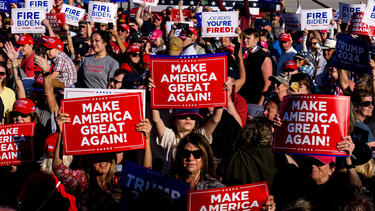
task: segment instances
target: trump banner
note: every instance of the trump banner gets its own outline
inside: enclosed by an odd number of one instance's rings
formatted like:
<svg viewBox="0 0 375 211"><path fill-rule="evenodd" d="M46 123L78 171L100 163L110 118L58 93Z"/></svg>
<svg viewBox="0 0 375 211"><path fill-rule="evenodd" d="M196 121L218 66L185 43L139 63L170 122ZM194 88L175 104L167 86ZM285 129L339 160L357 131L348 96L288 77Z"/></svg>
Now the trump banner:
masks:
<svg viewBox="0 0 375 211"><path fill-rule="evenodd" d="M16 124L0 125L0 166L13 165L18 165L22 163L34 161L33 146L33 139L35 127L35 123L18 123Z"/></svg>
<svg viewBox="0 0 375 211"><path fill-rule="evenodd" d="M104 23L115 22L115 18L117 14L118 4L116 3L110 3L95 1L89 1L88 13L90 18L90 22Z"/></svg>
<svg viewBox="0 0 375 211"><path fill-rule="evenodd" d="M113 152L145 148L146 143L143 134L135 131L136 126L143 117L143 106L141 93L128 93L130 94L112 95L90 97L67 99L61 100L62 112L70 114L71 122L63 124L63 132L64 136L63 143L64 153L70 155L89 154Z"/></svg>
<svg viewBox="0 0 375 211"><path fill-rule="evenodd" d="M324 9L304 10L301 11L301 30L307 29L310 30L326 30L330 29L331 25L330 24L332 17L332 8L328 8Z"/></svg>
<svg viewBox="0 0 375 211"><path fill-rule="evenodd" d="M13 20L13 24L11 27L11 31L13 34L16 33L45 33L45 26L42 25L42 20L46 18L46 14L45 10L41 9L21 8L12 8L11 11L11 19Z"/></svg>
<svg viewBox="0 0 375 211"><path fill-rule="evenodd" d="M47 13L46 15L46 19L49 20L50 25L53 31L57 33L65 32L64 30L63 32L63 27L64 27L66 23L65 20L65 14L63 13Z"/></svg>
<svg viewBox="0 0 375 211"><path fill-rule="evenodd" d="M10 10L10 5L8 1L9 0L0 0L0 12L9 12Z"/></svg>
<svg viewBox="0 0 375 211"><path fill-rule="evenodd" d="M157 0L133 0L133 3L144 4L147 6L157 6L159 1Z"/></svg>
<svg viewBox="0 0 375 211"><path fill-rule="evenodd" d="M214 54L187 56L151 56L151 78L153 79L155 86L151 91L151 108L195 108L218 107L223 107L227 105L227 92L223 88L227 78L227 65L226 56L223 52L219 54Z"/></svg>
<svg viewBox="0 0 375 211"><path fill-rule="evenodd" d="M363 21L367 24L371 26L375 26L375 0L370 0L367 2L367 6L366 9L364 13Z"/></svg>
<svg viewBox="0 0 375 211"><path fill-rule="evenodd" d="M343 156L348 155L344 152L339 152L336 147L337 142L341 142L341 138L348 135L350 101L350 97L344 96L320 95L291 95L283 98L282 105L280 111L280 117L283 124L276 131L275 139L273 142L273 152L279 152L301 154L320 155Z"/></svg>
<svg viewBox="0 0 375 211"><path fill-rule="evenodd" d="M332 58L331 65L335 67L347 70L354 71L368 71L369 53L369 48L368 44L364 41L356 39L348 35L341 33L337 34L336 52Z"/></svg>
<svg viewBox="0 0 375 211"><path fill-rule="evenodd" d="M348 4L341 2L339 2L339 17L342 21L344 23L348 23L351 21L351 17L352 17L354 13L360 12L364 12L364 11L366 8L366 4Z"/></svg>
<svg viewBox="0 0 375 211"><path fill-rule="evenodd" d="M202 15L202 25L203 29L202 33L202 37L237 37L238 35L235 31L236 27L238 27L238 12L236 11L230 11L226 12L203 12Z"/></svg>
<svg viewBox="0 0 375 211"><path fill-rule="evenodd" d="M171 13L172 21L180 21L179 9L171 9ZM192 12L193 11L189 10L183 9L182 12L183 12L184 20L189 20L191 16Z"/></svg>
<svg viewBox="0 0 375 211"><path fill-rule="evenodd" d="M135 198L139 198L140 194L150 189L156 188L162 190L166 192L170 195L172 199L178 199L182 197L186 197L190 186L186 182L152 170L131 162L127 161L123 169L121 178L119 184L126 190L132 192L131 196Z"/></svg>
<svg viewBox="0 0 375 211"><path fill-rule="evenodd" d="M51 11L53 7L53 1L51 0L25 0L25 8L33 8L33 9L37 8L44 9L46 13L52 12Z"/></svg>
<svg viewBox="0 0 375 211"><path fill-rule="evenodd" d="M199 211L222 210L253 211L257 211L261 209L262 205L267 202L267 198L269 194L269 190L266 182L259 182L245 185L235 186L205 190L189 191L188 200L188 211Z"/></svg>
<svg viewBox="0 0 375 211"><path fill-rule="evenodd" d="M373 36L375 35L375 26L371 26L363 22L363 18L364 12L358 12L354 13L351 20L351 24L349 26L349 30L351 33L352 34L358 35Z"/></svg>
<svg viewBox="0 0 375 211"><path fill-rule="evenodd" d="M281 16L285 25L286 29L292 30L295 31L300 31L301 29L301 16L300 14L282 13Z"/></svg>
<svg viewBox="0 0 375 211"><path fill-rule="evenodd" d="M79 24L79 22L83 17L85 13L85 9L80 8L65 4L64 3L61 9L61 12L65 14L65 19L67 24L74 26L78 26Z"/></svg>

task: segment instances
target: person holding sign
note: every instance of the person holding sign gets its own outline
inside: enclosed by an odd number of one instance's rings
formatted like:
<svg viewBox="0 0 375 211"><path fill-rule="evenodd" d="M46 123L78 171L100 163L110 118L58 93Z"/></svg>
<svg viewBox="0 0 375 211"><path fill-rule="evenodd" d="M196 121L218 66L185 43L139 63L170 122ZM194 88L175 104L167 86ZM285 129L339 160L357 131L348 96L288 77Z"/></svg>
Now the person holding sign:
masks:
<svg viewBox="0 0 375 211"><path fill-rule="evenodd" d="M78 72L78 81L79 87L90 88L100 88L104 89L107 88L111 78L113 78L114 73L119 67L119 63L109 55L112 51L110 43L110 39L108 33L104 31L98 30L93 32L91 36L91 46L95 54L91 56L84 57L81 63L80 68Z"/></svg>
<svg viewBox="0 0 375 211"><path fill-rule="evenodd" d="M194 132L185 136L180 142L177 147L176 154L176 160L171 170L171 175L183 180L187 182L190 186L190 190L203 190L215 188L221 188L226 186L222 184L215 178L216 176L215 169L213 159L213 152L207 140L203 135Z"/></svg>
<svg viewBox="0 0 375 211"><path fill-rule="evenodd" d="M68 192L72 193L76 196L77 208L80 210L121 210L120 205L120 201L122 197L122 191L118 183L118 175L115 175L117 165L116 162L116 155L112 153L96 154L90 155L87 168L84 170L72 170L65 166L61 157L60 150L62 135L62 125L71 121L69 114L62 113L58 113L56 118L59 134L54 153L53 168L54 173L64 186ZM144 133L149 146L150 133L152 128L150 121L145 119L136 125L136 131ZM146 152L145 159L151 160L150 154L151 153L150 148ZM150 165L148 161L146 165Z"/></svg>

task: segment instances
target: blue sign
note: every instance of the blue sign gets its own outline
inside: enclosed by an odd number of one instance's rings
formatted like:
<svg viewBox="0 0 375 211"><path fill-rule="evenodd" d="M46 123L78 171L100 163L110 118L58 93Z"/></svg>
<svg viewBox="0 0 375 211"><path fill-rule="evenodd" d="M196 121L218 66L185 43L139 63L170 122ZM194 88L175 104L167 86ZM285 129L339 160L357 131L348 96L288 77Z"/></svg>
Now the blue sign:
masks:
<svg viewBox="0 0 375 211"><path fill-rule="evenodd" d="M9 12L10 7L9 4L8 0L0 0L0 12Z"/></svg>
<svg viewBox="0 0 375 211"><path fill-rule="evenodd" d="M110 0L110 2L115 2L113 3L122 2L129 2L129 0Z"/></svg>
<svg viewBox="0 0 375 211"><path fill-rule="evenodd" d="M196 13L197 23L197 24L200 28L202 25L202 12L198 13Z"/></svg>
<svg viewBox="0 0 375 211"><path fill-rule="evenodd" d="M345 34L339 33L337 37L336 51L332 59L332 66L343 69L353 71L368 71L369 53L368 45L366 42L352 38L351 36Z"/></svg>
<svg viewBox="0 0 375 211"><path fill-rule="evenodd" d="M126 189L130 189L136 198L139 197L139 194L150 189L156 188L163 190L169 194L172 199L178 199L183 196L186 196L189 189L189 185L185 182L181 180L176 179L169 176L149 169L134 163L127 161L123 169L122 175L119 183L122 187Z"/></svg>

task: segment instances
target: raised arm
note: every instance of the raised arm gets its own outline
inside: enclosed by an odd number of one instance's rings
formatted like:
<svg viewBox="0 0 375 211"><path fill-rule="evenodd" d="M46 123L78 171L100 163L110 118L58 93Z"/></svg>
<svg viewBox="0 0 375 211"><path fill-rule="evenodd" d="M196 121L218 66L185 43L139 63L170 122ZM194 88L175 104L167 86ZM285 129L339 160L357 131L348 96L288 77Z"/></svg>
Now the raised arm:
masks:
<svg viewBox="0 0 375 211"><path fill-rule="evenodd" d="M221 11L227 11L227 10L223 4L223 1L221 0L217 0L218 7L220 10Z"/></svg>
<svg viewBox="0 0 375 211"><path fill-rule="evenodd" d="M75 55L75 51L72 39L70 35L69 26L70 25L66 24L65 23L64 28L67 33L68 48L69 52L73 55Z"/></svg>
<svg viewBox="0 0 375 211"><path fill-rule="evenodd" d="M17 59L18 59L19 52L15 50L11 42L6 42L3 50L11 61L12 65L12 70L16 86L16 90L17 98L26 98L26 92L23 85L22 81L18 74L19 66Z"/></svg>
<svg viewBox="0 0 375 211"><path fill-rule="evenodd" d="M179 9L179 20L180 22L184 22L185 20L183 14L183 10L182 5L183 7L183 1L179 1L178 5Z"/></svg>
<svg viewBox="0 0 375 211"><path fill-rule="evenodd" d="M143 166L147 168L152 168L152 153L150 143L150 135L152 128L152 126L149 120L150 119L143 119L142 121L135 126L138 128L136 128L138 132L143 132L145 136L146 142L145 154L144 157Z"/></svg>
<svg viewBox="0 0 375 211"><path fill-rule="evenodd" d="M49 21L47 19L43 19L42 22L42 24L46 26L47 27L48 33L50 37L57 37L53 30L52 31L52 27L50 25Z"/></svg>
<svg viewBox="0 0 375 211"><path fill-rule="evenodd" d="M262 75L263 76L264 86L262 90L262 93L264 93L266 92L271 84L271 81L268 79L271 75L272 77L272 62L270 58L268 57L266 57L261 67ZM262 94L262 95L259 101L258 100L258 105L262 105L264 100L264 95Z"/></svg>
<svg viewBox="0 0 375 211"><path fill-rule="evenodd" d="M143 4L141 4L138 9L136 13L136 15L135 19L137 24L138 24L139 28L141 28L143 24L143 18L141 17L144 11L144 9L145 5Z"/></svg>
<svg viewBox="0 0 375 211"><path fill-rule="evenodd" d="M159 110L155 109L152 109L152 119L155 124L157 133L157 137L158 137L160 141L164 135L164 134L166 127L163 121L160 117L160 113ZM149 85L148 85L150 92L151 90L151 89L155 88L155 86L152 79L150 77L149 79Z"/></svg>

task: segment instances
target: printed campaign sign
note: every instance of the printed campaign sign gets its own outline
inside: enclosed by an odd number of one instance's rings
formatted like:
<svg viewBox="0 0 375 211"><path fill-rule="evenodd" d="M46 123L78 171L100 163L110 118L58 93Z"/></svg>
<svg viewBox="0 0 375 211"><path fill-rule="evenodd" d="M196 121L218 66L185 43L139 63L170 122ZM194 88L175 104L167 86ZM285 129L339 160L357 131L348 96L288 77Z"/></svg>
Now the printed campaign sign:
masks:
<svg viewBox="0 0 375 211"><path fill-rule="evenodd" d="M336 51L332 58L331 65L335 67L340 68L347 70L354 71L367 71L368 68L369 56L368 44L364 41L353 38L349 35L344 34L340 32L337 36Z"/></svg>
<svg viewBox="0 0 375 211"><path fill-rule="evenodd" d="M53 1L51 0L25 0L25 8L39 8L43 9L48 13L52 10L53 6Z"/></svg>
<svg viewBox="0 0 375 211"><path fill-rule="evenodd" d="M281 16L285 25L286 29L292 30L295 31L300 31L301 29L301 14L300 14L282 13Z"/></svg>
<svg viewBox="0 0 375 211"><path fill-rule="evenodd" d="M202 25L202 12L198 12L200 13L196 13L197 23L198 27L201 27Z"/></svg>
<svg viewBox="0 0 375 211"><path fill-rule="evenodd" d="M143 134L135 130L136 125L143 119L143 106L141 93L128 93L128 94L100 96L69 99L65 99L61 101L62 108L62 112L70 114L71 122L63 124L64 141L64 153L74 155L113 152L145 148L146 143Z"/></svg>
<svg viewBox="0 0 375 211"><path fill-rule="evenodd" d="M190 56L151 56L151 66L150 73L156 87L151 90L151 108L194 108L217 107L223 107L227 105L227 93L223 90L223 86L227 78L227 67L226 54L221 53L219 54L213 54Z"/></svg>
<svg viewBox="0 0 375 211"><path fill-rule="evenodd" d="M358 13L354 13L351 19L351 23L349 27L349 32L350 30L351 34L361 35L370 36L374 36L375 34L375 26L371 26L363 22L363 18L364 12L356 12Z"/></svg>
<svg viewBox="0 0 375 211"><path fill-rule="evenodd" d="M332 17L332 8L327 8L325 9L304 10L301 11L301 30L307 29L310 30L326 30L330 28L330 24Z"/></svg>
<svg viewBox="0 0 375 211"><path fill-rule="evenodd" d="M341 2L339 2L339 17L342 21L344 23L349 23L353 14L359 12L364 12L364 11L366 8L366 4L348 4Z"/></svg>
<svg viewBox="0 0 375 211"><path fill-rule="evenodd" d="M115 3L109 3L94 1L89 1L88 13L90 18L90 22L106 23L113 22L114 24L115 20L115 17L117 13L117 11L118 5Z"/></svg>
<svg viewBox="0 0 375 211"><path fill-rule="evenodd" d="M62 9L61 7L61 12L64 13L65 13L65 19L67 24L74 26L78 26L79 24L79 19L80 21L83 17L85 13L85 9L80 8L72 6L67 4L63 4Z"/></svg>
<svg viewBox="0 0 375 211"><path fill-rule="evenodd" d="M11 11L11 19L13 20L13 24L11 27L11 32L14 33L45 33L45 26L42 25L42 20L45 19L46 15L45 10L41 9L21 8L12 8Z"/></svg>
<svg viewBox="0 0 375 211"><path fill-rule="evenodd" d="M367 6L366 9L364 13L363 22L365 22L367 24L371 26L375 26L375 0L370 0L367 2Z"/></svg>
<svg viewBox="0 0 375 211"><path fill-rule="evenodd" d="M8 12L10 11L10 7L9 2L8 0L0 0L0 12Z"/></svg>
<svg viewBox="0 0 375 211"><path fill-rule="evenodd" d="M205 190L189 191L188 200L188 211L198 211L220 210L255 211L259 211L263 204L267 202L267 198L269 194L269 190L266 182L259 182L245 185L235 186Z"/></svg>
<svg viewBox="0 0 375 211"><path fill-rule="evenodd" d="M64 99L68 99L86 97L90 97L108 95L122 94L129 93L141 93L142 98L143 110L143 118L145 118L146 110L145 111L146 99L146 94L145 90L139 89L103 89L83 88L65 88L64 91Z"/></svg>
<svg viewBox="0 0 375 211"><path fill-rule="evenodd" d="M180 21L179 10L180 9L171 9L172 22L173 21ZM183 12L184 20L186 20L190 19L192 11L190 10L183 9L182 12Z"/></svg>
<svg viewBox="0 0 375 211"><path fill-rule="evenodd" d="M238 12L236 11L231 11L229 12L203 12L202 15L202 27L203 25L202 37L237 37L238 35L235 31L236 27L238 27Z"/></svg>
<svg viewBox="0 0 375 211"><path fill-rule="evenodd" d="M58 33L63 31L63 27L64 27L66 23L65 20L65 14L63 13L47 13L46 15L46 19L48 19L51 27L53 31Z"/></svg>
<svg viewBox="0 0 375 211"><path fill-rule="evenodd" d="M34 160L33 147L33 140L35 125L35 123L18 123L16 124L0 125L0 166L13 165L17 165L26 162L30 162Z"/></svg>
<svg viewBox="0 0 375 211"><path fill-rule="evenodd" d="M282 121L282 125L277 129L275 138L273 144L273 152L279 152L301 154L321 155L344 156L348 155L344 152L339 152L336 147L337 142L341 141L341 138L348 135L350 99L350 97L346 96L320 95L291 95L283 98L282 105L280 111L280 117Z"/></svg>
<svg viewBox="0 0 375 211"><path fill-rule="evenodd" d="M159 1L157 0L133 0L133 3L144 4L147 6L157 6Z"/></svg>
<svg viewBox="0 0 375 211"><path fill-rule="evenodd" d="M131 190L133 198L138 198L141 193L153 188L157 188L163 190L169 194L172 199L178 199L187 195L187 193L190 187L187 183L181 180L176 179L169 176L149 169L134 163L127 161L123 169L122 176L119 183L123 188Z"/></svg>

